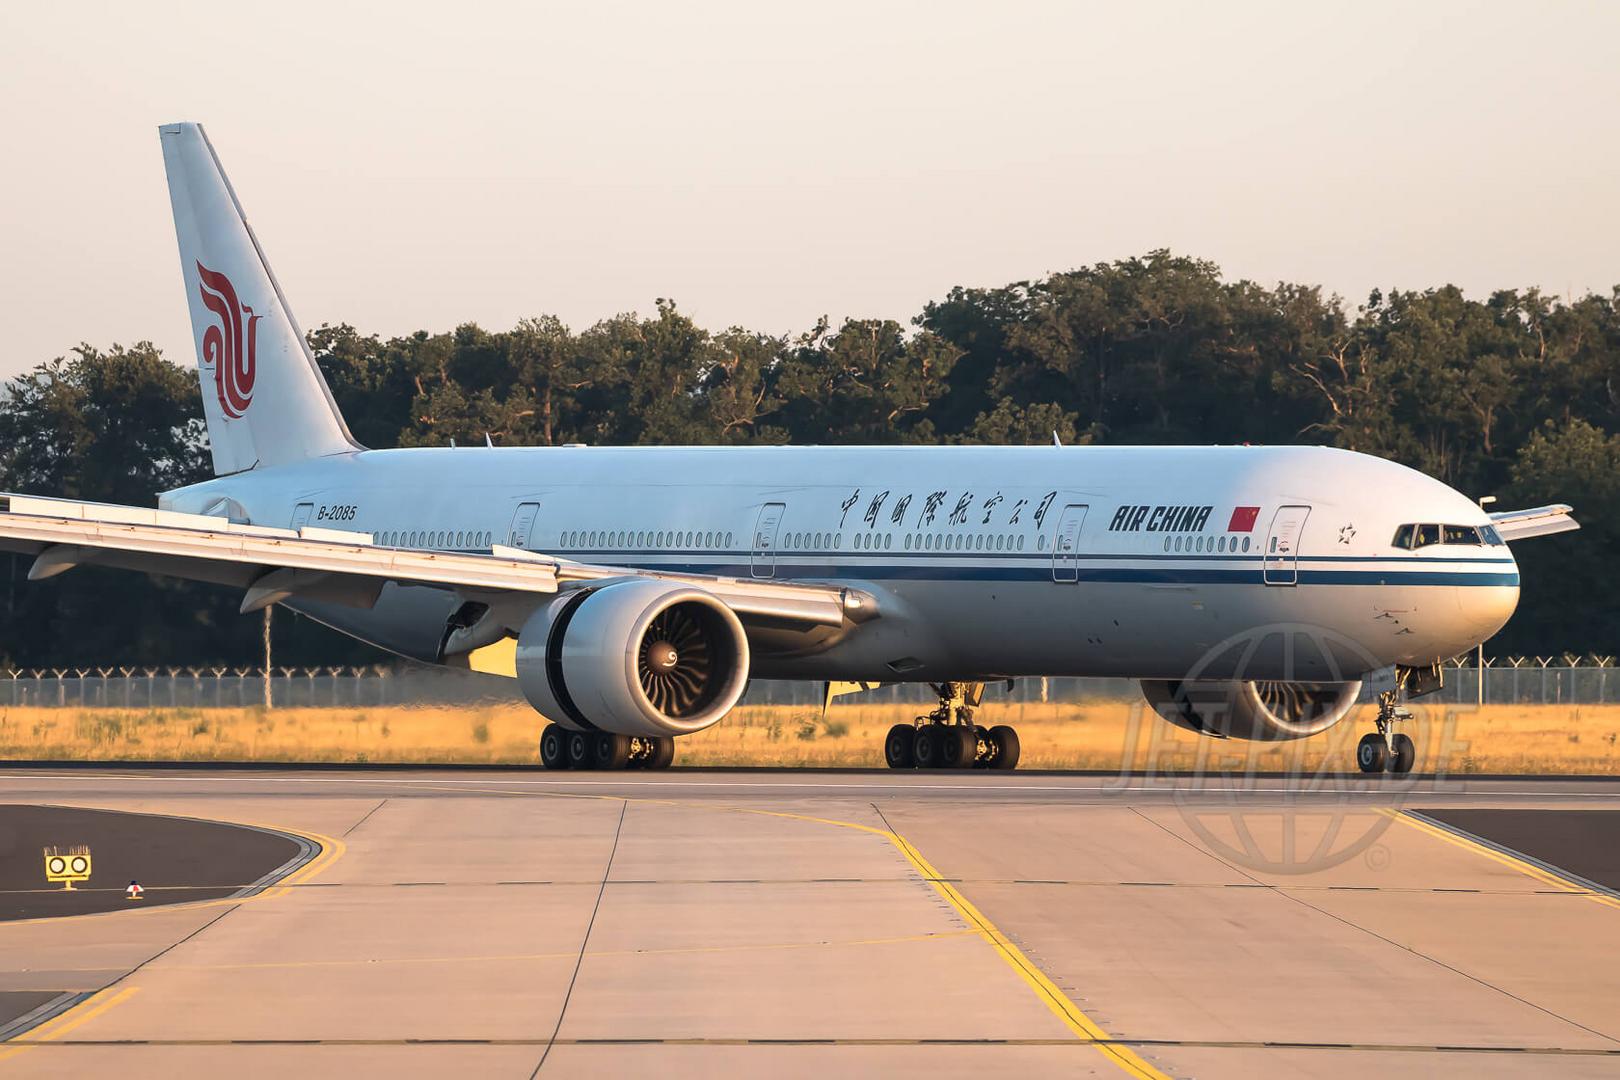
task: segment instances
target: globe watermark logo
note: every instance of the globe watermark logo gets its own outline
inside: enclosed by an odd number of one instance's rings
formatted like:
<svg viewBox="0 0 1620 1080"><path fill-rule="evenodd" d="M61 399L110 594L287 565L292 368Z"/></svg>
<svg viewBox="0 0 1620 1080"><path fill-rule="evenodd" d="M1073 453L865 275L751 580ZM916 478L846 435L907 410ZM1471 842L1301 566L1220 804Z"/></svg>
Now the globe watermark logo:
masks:
<svg viewBox="0 0 1620 1080"><path fill-rule="evenodd" d="M1381 839L1413 792L1460 791L1463 786L1446 779L1445 763L1467 750L1455 737L1457 710L1415 708L1406 726L1416 761L1412 772L1361 774L1356 765L1356 740L1373 729L1378 705L1364 700L1363 675L1381 667L1362 645L1341 633L1308 624L1281 623L1236 634L1207 650L1181 679L1142 683L1149 704L1134 710L1128 725L1120 775L1105 788L1167 793L1194 841L1231 866L1266 875L1311 875L1358 859L1373 872L1387 868L1393 855Z"/></svg>

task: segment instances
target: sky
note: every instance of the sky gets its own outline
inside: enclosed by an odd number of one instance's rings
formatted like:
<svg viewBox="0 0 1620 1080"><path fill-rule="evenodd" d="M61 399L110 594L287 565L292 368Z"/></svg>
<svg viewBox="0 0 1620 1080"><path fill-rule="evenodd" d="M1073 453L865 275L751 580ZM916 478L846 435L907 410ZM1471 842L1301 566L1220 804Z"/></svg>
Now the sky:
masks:
<svg viewBox="0 0 1620 1080"><path fill-rule="evenodd" d="M161 122L203 122L302 324L347 323L385 336L470 323L503 330L525 316L554 313L576 329L668 296L706 327L801 333L821 316L910 318L953 286L994 286L1163 248L1216 261L1230 278L1317 283L1357 304L1371 290L1457 284L1473 295L1532 285L1563 296L1620 285L1620 5L1605 3L1081 3L987 2L645 3L276 3L0 5L0 376L11 376L74 347L151 340L181 363L194 358L157 136Z"/></svg>

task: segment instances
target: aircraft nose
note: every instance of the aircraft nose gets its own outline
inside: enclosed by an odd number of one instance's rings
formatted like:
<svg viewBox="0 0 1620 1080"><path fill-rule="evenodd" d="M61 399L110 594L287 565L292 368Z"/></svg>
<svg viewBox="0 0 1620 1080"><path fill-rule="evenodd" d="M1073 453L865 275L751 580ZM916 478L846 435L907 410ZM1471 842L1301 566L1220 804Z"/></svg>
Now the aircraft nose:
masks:
<svg viewBox="0 0 1620 1080"><path fill-rule="evenodd" d="M1517 606L1519 590L1515 573L1513 583L1461 586L1456 590L1460 616L1460 636L1466 638L1470 647L1493 636L1509 621Z"/></svg>

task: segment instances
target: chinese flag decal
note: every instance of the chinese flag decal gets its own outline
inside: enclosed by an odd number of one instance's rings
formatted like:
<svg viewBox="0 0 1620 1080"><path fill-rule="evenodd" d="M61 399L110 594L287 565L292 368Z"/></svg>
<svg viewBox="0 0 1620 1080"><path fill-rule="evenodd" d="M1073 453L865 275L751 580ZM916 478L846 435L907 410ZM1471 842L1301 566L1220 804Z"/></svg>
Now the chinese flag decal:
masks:
<svg viewBox="0 0 1620 1080"><path fill-rule="evenodd" d="M1227 531L1247 533L1253 531L1260 509L1254 506L1244 507L1236 507L1231 516Z"/></svg>

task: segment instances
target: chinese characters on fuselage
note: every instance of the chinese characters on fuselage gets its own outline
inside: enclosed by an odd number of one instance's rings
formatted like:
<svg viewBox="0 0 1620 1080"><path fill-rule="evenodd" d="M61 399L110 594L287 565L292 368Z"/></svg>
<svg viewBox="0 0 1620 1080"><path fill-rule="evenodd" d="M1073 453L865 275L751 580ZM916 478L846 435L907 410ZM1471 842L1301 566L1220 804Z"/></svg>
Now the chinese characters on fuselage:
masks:
<svg viewBox="0 0 1620 1080"><path fill-rule="evenodd" d="M1014 526L1024 524L1024 512L1031 500L1019 496L1008 506L1008 496L998 489L981 497L971 490L962 493L951 503L948 490L935 490L921 493L921 505L915 517L909 514L915 493L904 493L890 503L892 489L883 489L868 497L862 517L869 528L878 528L886 505L893 506L887 516L890 524L904 528L908 525L917 528L933 528L947 505L951 507L943 524L954 527L972 524L993 525L998 516L1005 515L1004 525ZM846 526L850 511L863 501L862 488L857 488L840 502L840 529ZM1035 528L1040 529L1058 492L1051 490L1042 497L1031 517Z"/></svg>

